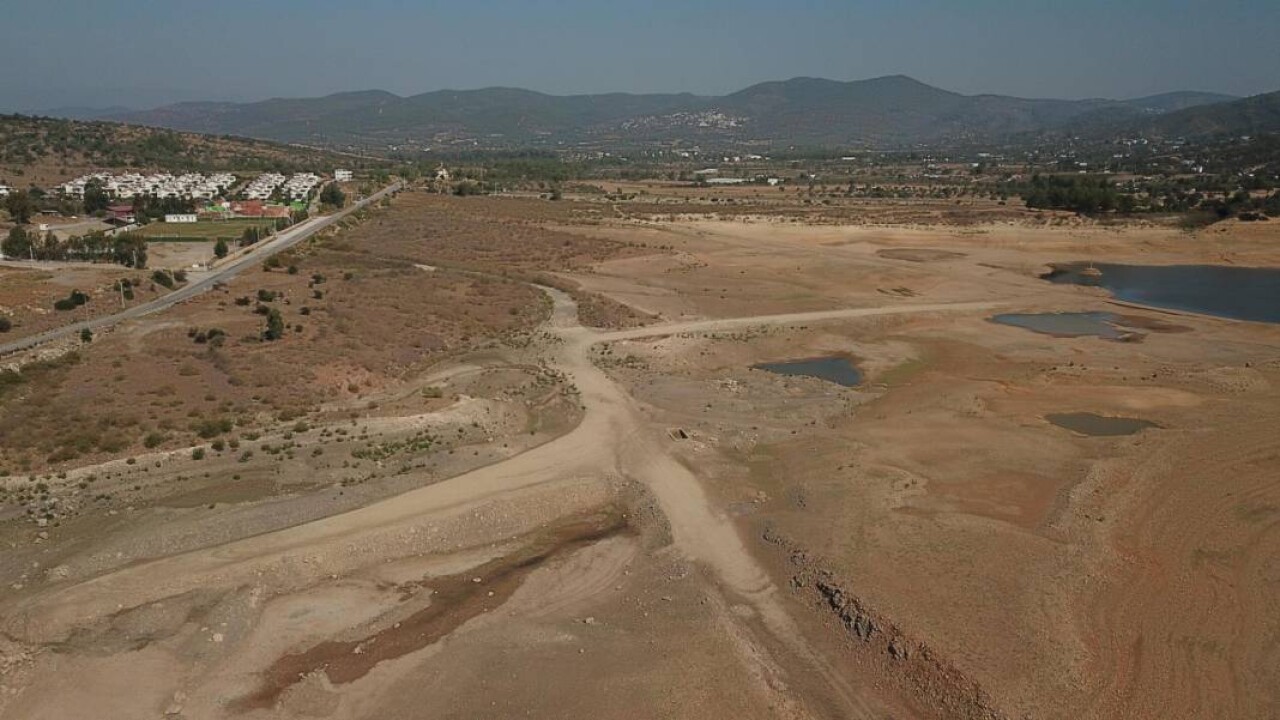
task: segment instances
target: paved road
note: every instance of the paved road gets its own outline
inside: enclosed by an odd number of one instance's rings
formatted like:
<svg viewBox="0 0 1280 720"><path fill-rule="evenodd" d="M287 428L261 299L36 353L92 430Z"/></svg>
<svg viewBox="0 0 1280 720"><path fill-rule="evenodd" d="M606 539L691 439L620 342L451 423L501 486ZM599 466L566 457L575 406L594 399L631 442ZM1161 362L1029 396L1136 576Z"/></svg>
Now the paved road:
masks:
<svg viewBox="0 0 1280 720"><path fill-rule="evenodd" d="M254 266L269 257L287 249L318 232L340 221L349 215L381 199L388 194L400 189L401 184L395 183L342 211L331 215L311 218L280 233L269 240L258 244L249 252L228 262L208 273L190 273L195 278L188 285L154 300L121 311L117 313L75 323L27 337L0 344L0 355L26 350L54 340L76 336L85 329L96 330L165 310L179 303L206 292L219 282L226 281L248 267Z"/></svg>

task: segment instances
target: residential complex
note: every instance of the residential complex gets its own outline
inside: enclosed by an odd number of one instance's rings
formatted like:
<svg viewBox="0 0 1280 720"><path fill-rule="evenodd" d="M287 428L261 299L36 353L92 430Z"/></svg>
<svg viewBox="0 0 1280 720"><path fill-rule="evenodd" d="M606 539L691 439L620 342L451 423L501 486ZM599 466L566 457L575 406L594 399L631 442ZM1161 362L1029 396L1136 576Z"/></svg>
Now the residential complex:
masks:
<svg viewBox="0 0 1280 720"><path fill-rule="evenodd" d="M242 196L251 200L264 200L271 197L274 193L285 181L285 176L277 173L264 173L253 180L242 192Z"/></svg>
<svg viewBox="0 0 1280 720"><path fill-rule="evenodd" d="M236 177L228 173L206 175L199 173L187 173L177 176L165 173L148 175L131 173L118 175L110 173L96 173L77 178L60 186L60 192L69 197L84 198L86 187L96 182L112 197L125 199L144 196L159 198L201 199L210 200L226 193L236 182Z"/></svg>
<svg viewBox="0 0 1280 720"><path fill-rule="evenodd" d="M136 197L173 198L207 201L229 196L237 181L236 175L228 173L211 174L189 173L174 175L165 173L146 175L132 173L117 174L103 172L85 175L59 186L60 192L66 197L83 198L87 187L97 182L110 197L127 200ZM284 199L294 201L307 199L321 182L321 177L312 173L299 173L288 177L278 173L263 173L246 186L240 195L248 200L269 200L278 195ZM7 195L11 190L6 186L0 185L0 196Z"/></svg>
<svg viewBox="0 0 1280 720"><path fill-rule="evenodd" d="M274 196L279 191L285 198L293 200L299 200L307 198L310 193L321 181L320 177L311 173L302 173L296 174L286 180L284 175L277 173L264 173L258 177L246 187L242 194L247 200L266 200Z"/></svg>

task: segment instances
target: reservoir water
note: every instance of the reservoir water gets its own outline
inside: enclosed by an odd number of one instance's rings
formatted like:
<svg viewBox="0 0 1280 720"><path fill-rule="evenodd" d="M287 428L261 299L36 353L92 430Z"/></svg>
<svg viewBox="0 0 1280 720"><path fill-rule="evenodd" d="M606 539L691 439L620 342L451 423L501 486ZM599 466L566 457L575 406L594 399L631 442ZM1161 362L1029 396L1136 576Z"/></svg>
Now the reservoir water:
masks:
<svg viewBox="0 0 1280 720"><path fill-rule="evenodd" d="M1120 339L1128 333L1120 328L1115 314L1106 312L1061 312L1059 313L1011 313L995 315L991 320L997 323L1021 328L1057 337L1073 337L1094 336L1106 339Z"/></svg>
<svg viewBox="0 0 1280 720"><path fill-rule="evenodd" d="M758 369L782 375L812 377L852 388L862 383L862 374L849 358L842 356L829 356L772 363L764 363L753 365L753 369Z"/></svg>
<svg viewBox="0 0 1280 720"><path fill-rule="evenodd" d="M1107 289L1118 299L1151 306L1206 314L1226 318L1280 324L1280 269L1206 265L1145 266L1139 265L1069 263L1053 266L1053 271L1041 277L1054 283L1098 286ZM1087 272L1091 266L1096 272Z"/></svg>
<svg viewBox="0 0 1280 720"><path fill-rule="evenodd" d="M1157 427L1155 423L1143 419L1106 416L1084 412L1045 415L1045 419L1057 426L1083 435L1109 437L1131 435L1148 428Z"/></svg>

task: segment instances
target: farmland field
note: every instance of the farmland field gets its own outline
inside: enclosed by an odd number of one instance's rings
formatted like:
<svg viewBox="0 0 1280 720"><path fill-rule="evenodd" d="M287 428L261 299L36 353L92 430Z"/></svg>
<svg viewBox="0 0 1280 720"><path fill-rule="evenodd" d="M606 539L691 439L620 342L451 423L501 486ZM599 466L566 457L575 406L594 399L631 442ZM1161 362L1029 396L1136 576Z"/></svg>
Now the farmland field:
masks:
<svg viewBox="0 0 1280 720"><path fill-rule="evenodd" d="M222 221L204 221L192 224L155 222L142 227L138 232L150 239L206 241L221 238L232 240L240 238L246 229L252 227L271 228L274 223L274 219L235 219Z"/></svg>

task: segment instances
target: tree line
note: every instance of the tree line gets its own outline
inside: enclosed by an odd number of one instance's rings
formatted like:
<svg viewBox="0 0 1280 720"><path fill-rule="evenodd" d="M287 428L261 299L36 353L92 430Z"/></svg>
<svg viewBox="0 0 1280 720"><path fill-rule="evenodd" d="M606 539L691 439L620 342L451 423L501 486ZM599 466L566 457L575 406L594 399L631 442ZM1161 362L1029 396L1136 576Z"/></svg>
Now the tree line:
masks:
<svg viewBox="0 0 1280 720"><path fill-rule="evenodd" d="M56 261L110 262L133 268L144 268L147 262L147 244L144 237L136 233L121 233L110 237L100 232L60 239L52 232L41 234L18 226L11 229L0 245L0 250L8 258Z"/></svg>
<svg viewBox="0 0 1280 720"><path fill-rule="evenodd" d="M1119 209L1124 205L1132 210L1132 197L1125 202L1110 179L1083 175L1061 176L1044 176L1036 174L1019 192L1028 208L1037 209L1059 209L1085 213L1108 212Z"/></svg>

